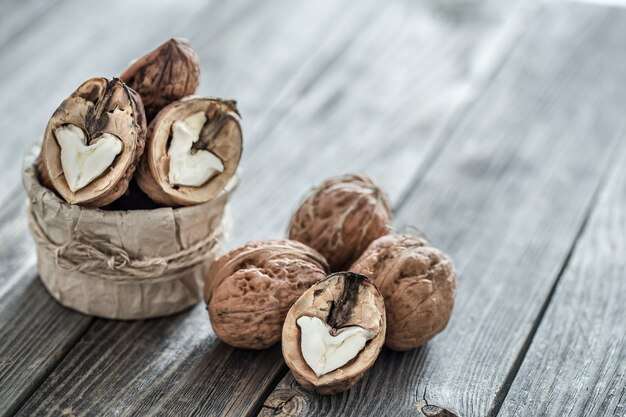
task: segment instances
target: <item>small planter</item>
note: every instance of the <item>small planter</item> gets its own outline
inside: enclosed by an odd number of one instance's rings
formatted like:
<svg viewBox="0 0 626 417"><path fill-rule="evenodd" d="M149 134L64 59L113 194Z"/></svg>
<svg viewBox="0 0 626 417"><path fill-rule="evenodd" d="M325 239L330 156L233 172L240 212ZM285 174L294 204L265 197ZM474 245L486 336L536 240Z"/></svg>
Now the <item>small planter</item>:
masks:
<svg viewBox="0 0 626 417"><path fill-rule="evenodd" d="M150 210L110 211L67 204L52 191L40 185L34 165L39 149L34 147L24 158L23 181L29 199L28 210L29 226L36 244L38 271L43 284L54 298L65 306L89 315L115 319L141 319L169 315L183 310L197 303L201 296L203 284L208 268L221 249L228 229L228 200L237 183L237 175L222 193L210 202L193 206L177 208L161 208Z"/></svg>

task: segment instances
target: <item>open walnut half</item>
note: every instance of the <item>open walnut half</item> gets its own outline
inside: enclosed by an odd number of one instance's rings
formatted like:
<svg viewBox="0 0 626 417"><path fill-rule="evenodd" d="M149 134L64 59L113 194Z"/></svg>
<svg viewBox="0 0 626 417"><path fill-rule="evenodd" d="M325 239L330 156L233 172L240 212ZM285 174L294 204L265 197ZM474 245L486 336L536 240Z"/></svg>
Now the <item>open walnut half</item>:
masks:
<svg viewBox="0 0 626 417"><path fill-rule="evenodd" d="M147 140L147 147L138 170L137 181L141 189L155 202L172 206L182 206L198 204L211 200L221 192L236 173L242 150L242 135L239 119L239 115L234 102L210 98L190 97L175 102L162 109L150 125Z"/></svg>
<svg viewBox="0 0 626 417"><path fill-rule="evenodd" d="M331 275L312 286L294 303L287 316L283 325L282 344L283 355L296 380L304 387L326 395L342 392L352 387L374 363L384 343L386 327L384 300L374 284L365 276L350 272L340 272Z"/></svg>
<svg viewBox="0 0 626 417"><path fill-rule="evenodd" d="M58 107L48 122L44 135L38 166L41 179L44 185L57 191L68 203L99 207L110 204L125 192L144 148L146 129L146 122L142 101L138 94L128 87L120 80L115 78L110 81L105 78L98 77L87 80Z"/></svg>

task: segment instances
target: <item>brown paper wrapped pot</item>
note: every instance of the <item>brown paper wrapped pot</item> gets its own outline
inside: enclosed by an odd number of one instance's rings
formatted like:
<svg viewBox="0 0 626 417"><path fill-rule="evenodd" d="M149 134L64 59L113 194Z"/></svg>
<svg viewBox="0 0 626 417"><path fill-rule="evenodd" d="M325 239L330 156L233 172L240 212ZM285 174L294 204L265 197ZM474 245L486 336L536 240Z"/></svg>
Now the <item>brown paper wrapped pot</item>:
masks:
<svg viewBox="0 0 626 417"><path fill-rule="evenodd" d="M52 191L42 186L38 179L35 164L38 147L33 147L24 158L23 181L29 199L27 210L30 229L36 244L38 272L42 282L53 297L65 306L89 315L115 319L142 319L173 314L196 304L201 299L202 287L208 268L221 249L226 233L228 221L228 200L237 183L236 177L220 195L210 202L194 206L175 208L164 207L152 210L110 211L67 204Z"/></svg>

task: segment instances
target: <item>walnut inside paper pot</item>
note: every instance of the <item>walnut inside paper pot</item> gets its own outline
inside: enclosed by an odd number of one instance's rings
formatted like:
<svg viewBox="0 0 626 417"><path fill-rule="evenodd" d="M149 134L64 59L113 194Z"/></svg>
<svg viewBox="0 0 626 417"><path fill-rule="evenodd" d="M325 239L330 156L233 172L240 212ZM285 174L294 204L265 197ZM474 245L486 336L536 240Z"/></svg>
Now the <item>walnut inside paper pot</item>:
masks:
<svg viewBox="0 0 626 417"><path fill-rule="evenodd" d="M211 98L189 97L173 103L162 109L150 125L146 146L137 174L137 182L141 189L153 200L161 204L173 206L193 205L208 201L218 195L236 174L242 151L242 133L237 109L234 102Z"/></svg>
<svg viewBox="0 0 626 417"><path fill-rule="evenodd" d="M173 38L152 51L133 62L119 77L141 96L145 107L146 115L149 121L153 119L160 110L167 105L184 97L195 94L199 81L200 66L198 57L188 40L180 38Z"/></svg>
<svg viewBox="0 0 626 417"><path fill-rule="evenodd" d="M144 148L146 129L146 122L142 102L138 95L118 79L92 78L85 82L65 100L58 107L50 119L45 130L38 166L40 177L44 185L54 190L69 203L87 206L100 207L113 202L125 192Z"/></svg>

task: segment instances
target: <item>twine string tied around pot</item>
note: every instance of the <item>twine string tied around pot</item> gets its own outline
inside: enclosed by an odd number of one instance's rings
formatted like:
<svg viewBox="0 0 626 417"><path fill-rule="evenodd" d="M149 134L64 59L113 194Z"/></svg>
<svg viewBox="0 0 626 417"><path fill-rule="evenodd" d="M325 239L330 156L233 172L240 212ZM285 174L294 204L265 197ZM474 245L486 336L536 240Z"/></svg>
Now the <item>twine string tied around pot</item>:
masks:
<svg viewBox="0 0 626 417"><path fill-rule="evenodd" d="M224 220L207 236L189 247L166 256L156 257L145 257L134 259L122 248L93 234L85 233L76 234L71 241L61 244L54 243L44 231L38 222L33 212L30 208L28 212L29 224L33 236L39 245L49 252L57 265L65 270L79 271L91 277L108 281L121 283L128 282L163 282L177 279L177 273L194 266L206 260L214 258L220 249L220 243L225 233L225 224Z"/></svg>

